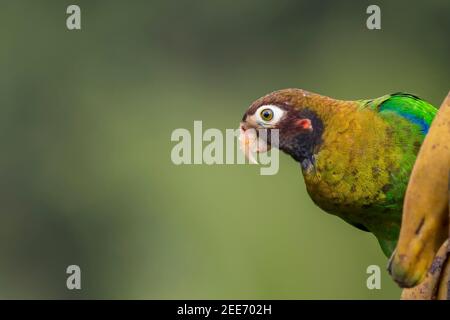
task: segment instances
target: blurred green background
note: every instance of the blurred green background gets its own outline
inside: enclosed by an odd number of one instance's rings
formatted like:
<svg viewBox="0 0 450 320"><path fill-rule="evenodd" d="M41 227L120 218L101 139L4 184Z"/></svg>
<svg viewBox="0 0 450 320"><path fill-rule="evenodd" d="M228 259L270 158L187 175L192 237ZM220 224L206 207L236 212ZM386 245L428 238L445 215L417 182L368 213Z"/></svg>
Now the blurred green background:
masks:
<svg viewBox="0 0 450 320"><path fill-rule="evenodd" d="M190 165L176 166L170 160L172 130L179 128L193 129L193 120L203 120L203 128L237 128L242 115L252 101L267 92L286 87L297 87L342 99L371 98L398 91L412 92L438 106L449 89L449 0L414 3L410 1L376 1L382 11L382 30L370 31L366 27L368 1L162 1L7 1L0 4L0 134L2 153L0 160L0 298L17 298L258 299L398 299L400 291L384 270L387 261L373 237L316 208L307 195L298 164L283 154L278 175L261 177L258 166L231 165L225 166ZM66 290L66 266L77 263L82 269L82 291ZM82 31L66 30L66 7L78 3L82 12ZM366 268L374 263L382 268L381 290L366 289Z"/></svg>

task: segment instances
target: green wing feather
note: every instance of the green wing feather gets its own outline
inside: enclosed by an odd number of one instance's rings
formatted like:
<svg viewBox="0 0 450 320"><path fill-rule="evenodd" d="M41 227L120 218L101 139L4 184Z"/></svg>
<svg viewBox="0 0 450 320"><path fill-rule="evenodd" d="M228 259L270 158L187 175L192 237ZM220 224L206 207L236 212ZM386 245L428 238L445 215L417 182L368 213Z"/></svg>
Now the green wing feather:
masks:
<svg viewBox="0 0 450 320"><path fill-rule="evenodd" d="M391 152L398 154L399 166L391 175L393 188L386 193L387 203L392 203L396 206L401 205L407 183L419 149L437 111L435 107L423 100L413 95L404 93L396 93L368 101L366 105L377 111L381 118L388 123L391 133L392 148L389 148Z"/></svg>
<svg viewBox="0 0 450 320"><path fill-rule="evenodd" d="M387 167L386 169L390 171L390 188L383 191L387 199L382 206L382 212L388 210L397 214L400 219L402 208L403 200L410 174L416 158L419 149L437 112L435 107L423 100L413 95L404 93L396 93L371 100L360 101L362 109L368 108L374 110L388 125L390 138L388 142L391 146L387 149L397 160L395 167ZM391 254L395 246L399 229L386 226L385 231L377 236L380 244L387 257ZM380 214L380 222L382 218L386 213Z"/></svg>
<svg viewBox="0 0 450 320"><path fill-rule="evenodd" d="M364 101L364 106L369 107L379 112L381 116L388 119L393 117L394 114L403 118L414 125L418 126L424 136L428 131L432 121L437 113L437 109L427 102L414 95L400 92L381 97L376 99Z"/></svg>

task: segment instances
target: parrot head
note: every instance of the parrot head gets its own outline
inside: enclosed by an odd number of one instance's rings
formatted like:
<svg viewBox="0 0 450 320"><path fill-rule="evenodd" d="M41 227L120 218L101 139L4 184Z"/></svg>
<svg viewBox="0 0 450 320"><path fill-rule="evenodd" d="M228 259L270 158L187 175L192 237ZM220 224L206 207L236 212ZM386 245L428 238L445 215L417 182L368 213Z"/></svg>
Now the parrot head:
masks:
<svg viewBox="0 0 450 320"><path fill-rule="evenodd" d="M313 164L314 151L321 143L321 139L323 131L323 123L317 114L311 107L307 105L307 98L310 93L299 89L286 89L271 93L259 99L252 103L245 113L240 124L240 139L241 148L246 156L252 162L256 162L253 155L255 153L264 152L268 150L272 147L271 135L271 130L278 130L278 145L272 145L290 155L306 169ZM261 130L267 130L267 134L260 135Z"/></svg>

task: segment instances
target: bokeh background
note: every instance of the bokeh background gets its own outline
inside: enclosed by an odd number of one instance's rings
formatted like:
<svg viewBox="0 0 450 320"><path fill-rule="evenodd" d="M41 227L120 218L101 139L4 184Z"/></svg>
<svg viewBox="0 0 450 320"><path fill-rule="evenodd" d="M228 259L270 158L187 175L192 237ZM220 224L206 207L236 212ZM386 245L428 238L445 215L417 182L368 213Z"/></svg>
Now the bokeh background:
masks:
<svg viewBox="0 0 450 320"><path fill-rule="evenodd" d="M244 299L398 299L400 291L384 270L387 261L373 237L316 208L307 195L298 164L282 154L279 174L261 177L258 166L238 165L174 165L170 160L172 130L179 128L193 129L193 120L202 120L204 128L236 128L246 107L257 97L279 88L298 87L342 99L371 98L398 91L412 92L438 106L449 89L450 1L375 1L382 9L382 30L370 31L366 27L368 1L305 1L291 0L227 1L55 1L7 0L0 3L0 272L0 298ZM82 291L66 290L66 266L77 263L82 269ZM82 9L82 31L66 30L66 7L77 3ZM366 289L366 268L374 263L382 268L381 290Z"/></svg>

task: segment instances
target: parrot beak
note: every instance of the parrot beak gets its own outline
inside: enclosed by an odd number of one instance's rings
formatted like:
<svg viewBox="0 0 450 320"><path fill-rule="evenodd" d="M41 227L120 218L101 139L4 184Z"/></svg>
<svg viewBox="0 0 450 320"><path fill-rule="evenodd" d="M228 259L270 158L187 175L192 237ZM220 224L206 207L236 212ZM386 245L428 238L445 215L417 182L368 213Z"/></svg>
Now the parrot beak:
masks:
<svg viewBox="0 0 450 320"><path fill-rule="evenodd" d="M256 153L267 152L271 147L267 142L260 138L257 133L257 130L252 128L248 128L244 122L241 122L240 127L240 133L239 137L240 147L245 156L250 162L254 164L259 164L258 163L255 157Z"/></svg>

